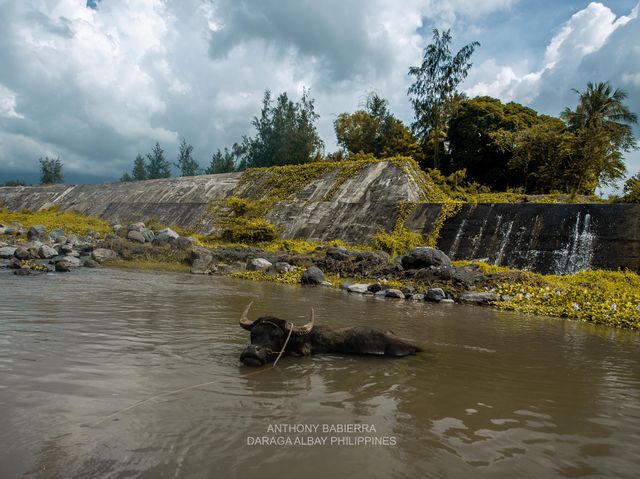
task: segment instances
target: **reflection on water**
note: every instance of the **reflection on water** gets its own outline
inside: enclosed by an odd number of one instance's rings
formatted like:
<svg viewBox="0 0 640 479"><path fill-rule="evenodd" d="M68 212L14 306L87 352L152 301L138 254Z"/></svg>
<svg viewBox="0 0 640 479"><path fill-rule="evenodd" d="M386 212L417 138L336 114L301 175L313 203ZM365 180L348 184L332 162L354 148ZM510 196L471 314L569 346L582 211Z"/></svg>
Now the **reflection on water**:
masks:
<svg viewBox="0 0 640 479"><path fill-rule="evenodd" d="M636 477L640 466L640 340L637 333L456 305L429 305L359 296L323 288L303 288L189 275L102 270L60 275L16 277L2 272L0 279L0 477L289 477L292 470L308 478L341 476L360 477ZM240 366L238 356L249 335L236 324L242 308L254 299L254 314L267 313L302 322L310 305L315 307L317 322L336 326L365 325L389 329L424 346L425 353L398 360L330 355L307 358L283 358L277 368L256 370ZM277 436L268 429L277 425L334 425L355 423L374 426L376 437L394 437L397 445L248 446L248 437ZM152 396L202 383L211 384L149 401L105 420L111 414Z"/></svg>

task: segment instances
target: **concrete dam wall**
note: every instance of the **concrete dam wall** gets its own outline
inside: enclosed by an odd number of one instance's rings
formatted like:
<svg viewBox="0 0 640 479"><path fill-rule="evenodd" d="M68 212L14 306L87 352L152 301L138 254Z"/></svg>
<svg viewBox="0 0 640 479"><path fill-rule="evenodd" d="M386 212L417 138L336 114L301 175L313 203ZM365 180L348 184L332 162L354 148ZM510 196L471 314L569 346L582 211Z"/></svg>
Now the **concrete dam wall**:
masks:
<svg viewBox="0 0 640 479"><path fill-rule="evenodd" d="M454 217L447 219L440 232L438 247L455 259L481 259L493 264L524 268L545 273L571 273L591 268L617 269L624 268L640 272L640 205L570 204L525 204L466 204ZM368 244L378 230L390 231L395 227L402 202L418 203L404 223L410 229L427 236L432 232L441 210L440 204L425 203L425 193L416 174L391 162L377 162L361 167L345 180L338 170L330 170L308 181L284 201L274 203L266 218L281 229L282 238L299 238L324 241L338 239L354 244ZM31 187L0 187L0 205L12 210L28 209L37 210L57 205L62 210L72 210L121 223L152 218L165 224L174 224L208 234L214 227L209 209L212 201L235 196L253 199L269 196L263 181L269 170L255 172L244 180L242 173L235 173L98 185L58 185Z"/></svg>

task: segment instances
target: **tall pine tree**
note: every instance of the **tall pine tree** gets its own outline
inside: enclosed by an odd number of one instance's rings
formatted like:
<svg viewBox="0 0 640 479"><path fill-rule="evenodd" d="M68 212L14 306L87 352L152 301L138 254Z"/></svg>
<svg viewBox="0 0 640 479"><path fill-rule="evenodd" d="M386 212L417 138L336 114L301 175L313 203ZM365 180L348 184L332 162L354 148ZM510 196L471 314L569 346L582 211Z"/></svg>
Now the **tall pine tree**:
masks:
<svg viewBox="0 0 640 479"><path fill-rule="evenodd" d="M148 161L147 165L148 179L168 178L171 176L169 163L164 156L164 151L157 141L152 150L152 152L147 154Z"/></svg>

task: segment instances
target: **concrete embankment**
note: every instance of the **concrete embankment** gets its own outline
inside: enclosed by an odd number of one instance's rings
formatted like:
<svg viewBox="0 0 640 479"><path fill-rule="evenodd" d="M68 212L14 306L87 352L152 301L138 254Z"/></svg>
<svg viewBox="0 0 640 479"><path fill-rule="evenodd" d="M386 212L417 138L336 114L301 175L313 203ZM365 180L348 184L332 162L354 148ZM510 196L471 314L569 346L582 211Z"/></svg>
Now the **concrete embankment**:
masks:
<svg viewBox="0 0 640 479"><path fill-rule="evenodd" d="M589 268L624 269L640 271L640 205L570 204L467 204L455 215L445 220L436 245L454 259L484 259L491 263L552 273L572 273ZM266 216L269 221L280 228L282 237L325 241L339 239L352 244L368 244L378 230L391 231L395 225L404 202L417 203L404 223L408 228L428 237L442 212L439 204L427 203L420 180L411 170L392 162L377 162L359 168L345 180L338 170L330 170L306 182L285 200L273 203ZM271 173L265 169L246 177L239 173L100 185L60 185L33 187L0 188L0 204L11 210L29 209L37 210L57 205L62 210L69 209L121 223L152 219L207 234L214 227L209 208L211 202L233 196L252 199L265 198L269 193L264 180Z"/></svg>

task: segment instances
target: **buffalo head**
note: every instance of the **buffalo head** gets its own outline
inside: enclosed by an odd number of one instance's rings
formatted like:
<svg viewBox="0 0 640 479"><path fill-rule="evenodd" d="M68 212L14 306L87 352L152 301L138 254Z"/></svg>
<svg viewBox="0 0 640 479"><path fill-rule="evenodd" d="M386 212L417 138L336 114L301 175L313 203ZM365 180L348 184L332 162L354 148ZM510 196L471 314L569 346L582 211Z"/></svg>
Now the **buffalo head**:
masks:
<svg viewBox="0 0 640 479"><path fill-rule="evenodd" d="M249 304L240 317L240 326L251 333L251 342L242 353L240 357L240 361L247 366L261 366L267 363L274 361L285 345L288 336L300 336L309 334L313 328L314 324L314 312L312 307L310 313L310 321L303 326L295 326L290 322L271 316L266 316L260 317L254 321L250 321L247 317L247 315L252 303Z"/></svg>

